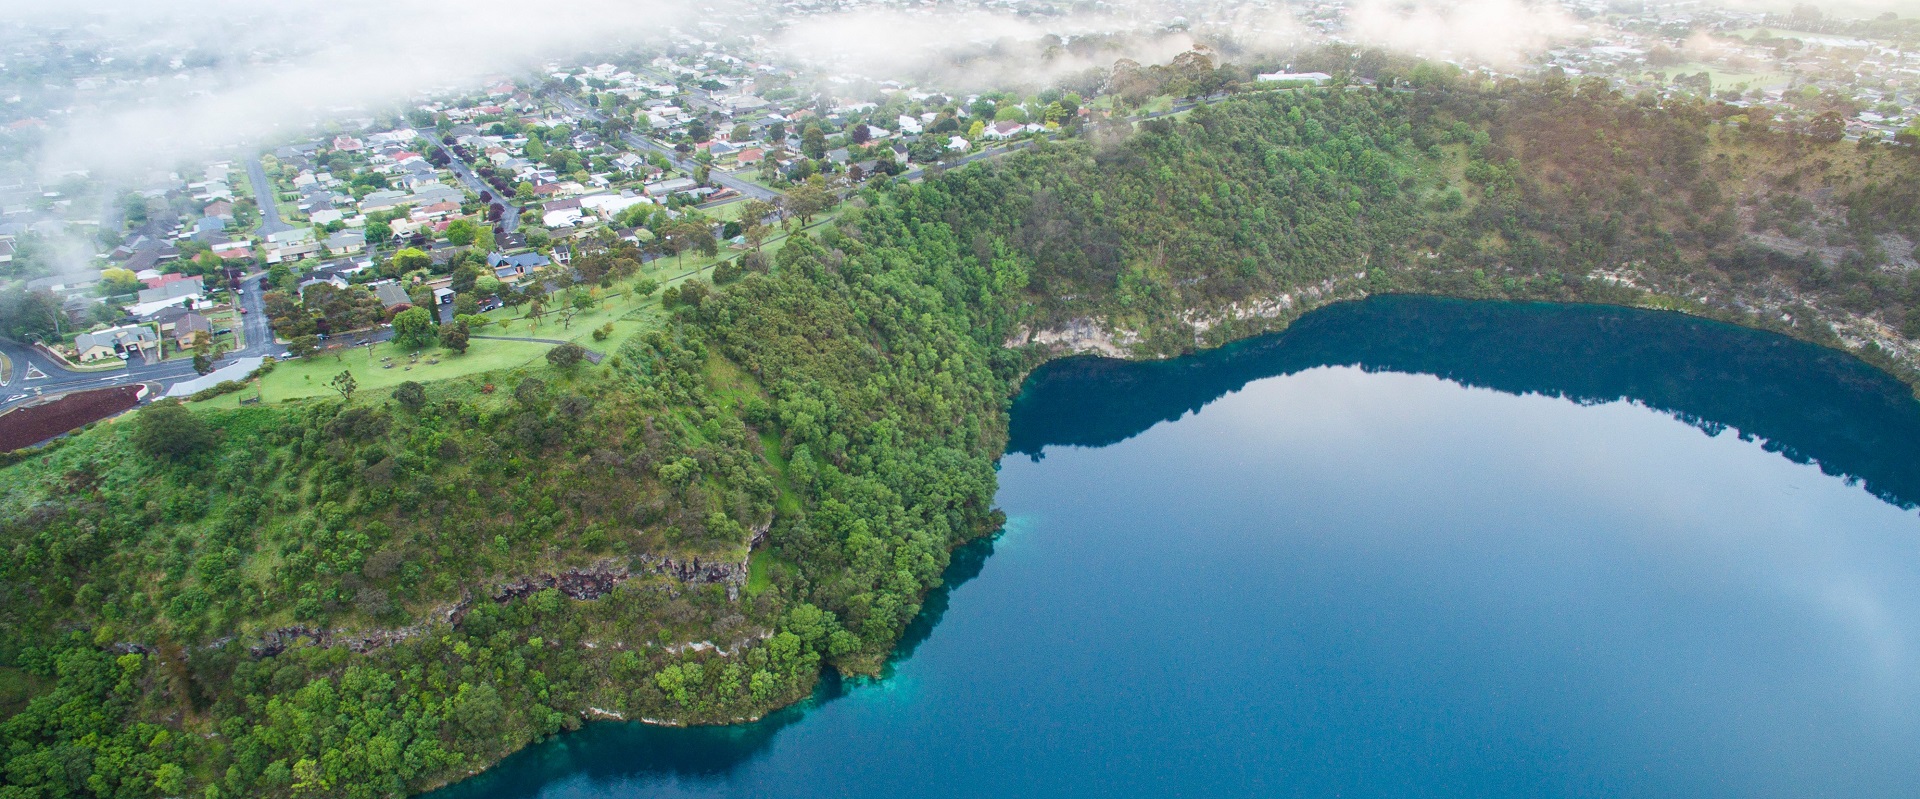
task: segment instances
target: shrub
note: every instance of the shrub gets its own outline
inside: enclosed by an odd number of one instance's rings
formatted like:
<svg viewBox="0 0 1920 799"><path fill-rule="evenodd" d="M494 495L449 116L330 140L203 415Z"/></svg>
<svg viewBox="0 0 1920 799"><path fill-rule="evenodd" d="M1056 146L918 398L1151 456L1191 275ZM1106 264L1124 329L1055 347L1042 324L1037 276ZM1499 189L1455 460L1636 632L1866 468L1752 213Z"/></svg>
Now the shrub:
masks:
<svg viewBox="0 0 1920 799"><path fill-rule="evenodd" d="M584 359L585 351L580 345L572 343L566 343L553 347L545 356L551 365L564 369L571 369Z"/></svg>
<svg viewBox="0 0 1920 799"><path fill-rule="evenodd" d="M207 449L215 443L216 433L206 422L176 400L162 400L151 405L137 415L133 441L139 450L151 456L177 461L186 459Z"/></svg>

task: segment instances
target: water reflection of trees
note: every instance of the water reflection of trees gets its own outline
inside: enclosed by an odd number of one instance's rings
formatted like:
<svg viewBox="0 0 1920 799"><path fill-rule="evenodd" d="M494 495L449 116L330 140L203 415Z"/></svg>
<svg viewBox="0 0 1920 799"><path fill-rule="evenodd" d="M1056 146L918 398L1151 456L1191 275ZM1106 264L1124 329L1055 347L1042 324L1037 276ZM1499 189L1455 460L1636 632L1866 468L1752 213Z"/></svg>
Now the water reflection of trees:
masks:
<svg viewBox="0 0 1920 799"><path fill-rule="evenodd" d="M1009 452L1039 457L1048 445L1109 445L1191 412L1255 380L1327 365L1434 375L1457 383L1515 394L1539 394L1587 404L1629 400L1665 413L1714 435L1729 429L1797 462L1817 464L1826 473L1858 481L1881 499L1908 509L1920 502L1920 405L1897 380L1843 353L1774 335L1675 314L1613 307L1478 302L1416 297L1382 297L1330 307L1302 318L1289 331L1170 361L1139 363L1085 357L1056 362L1034 373L1014 408Z"/></svg>

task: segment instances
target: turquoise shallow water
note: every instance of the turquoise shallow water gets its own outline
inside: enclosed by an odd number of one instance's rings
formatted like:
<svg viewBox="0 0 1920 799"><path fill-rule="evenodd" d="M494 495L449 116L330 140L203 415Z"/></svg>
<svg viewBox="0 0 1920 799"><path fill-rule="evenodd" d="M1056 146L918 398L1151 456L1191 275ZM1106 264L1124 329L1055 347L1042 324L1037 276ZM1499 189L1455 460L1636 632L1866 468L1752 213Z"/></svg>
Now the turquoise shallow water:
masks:
<svg viewBox="0 0 1920 799"><path fill-rule="evenodd" d="M1036 373L1017 402L999 501L1011 520L999 538L964 548L884 680L826 684L812 702L753 725L685 730L602 723L532 748L435 799L688 796L1894 797L1920 795L1920 601L1920 407L1898 383L1843 356L1784 339L1671 315L1617 309L1380 298L1313 313L1285 333L1162 364L1064 360Z"/></svg>

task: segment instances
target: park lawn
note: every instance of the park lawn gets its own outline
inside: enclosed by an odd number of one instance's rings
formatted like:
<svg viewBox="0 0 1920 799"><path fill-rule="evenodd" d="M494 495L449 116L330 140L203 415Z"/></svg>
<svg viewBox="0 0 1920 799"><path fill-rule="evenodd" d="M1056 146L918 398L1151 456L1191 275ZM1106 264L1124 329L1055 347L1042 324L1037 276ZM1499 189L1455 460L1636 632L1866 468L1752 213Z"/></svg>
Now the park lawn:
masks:
<svg viewBox="0 0 1920 799"><path fill-rule="evenodd" d="M1708 73L1714 92L1744 84L1746 89L1763 88L1778 88L1788 86L1792 80L1782 72L1752 72L1736 71L1723 67L1698 62L1694 62L1660 70L1671 76L1698 74L1703 71Z"/></svg>
<svg viewBox="0 0 1920 799"><path fill-rule="evenodd" d="M1843 34L1822 33L1782 28L1746 28L1730 31L1731 35L1750 42L1763 29L1768 31L1773 38L1786 39L1799 39L1811 45L1824 46L1818 43L1829 41L1870 41L1881 43L1887 41L1872 37Z"/></svg>
<svg viewBox="0 0 1920 799"><path fill-rule="evenodd" d="M606 352L640 328L640 324L628 318L638 305L646 305L649 299L636 304L627 290L629 284L616 284L612 292L598 300L588 309L575 313L569 322L559 310L550 310L537 320L526 316L527 306L501 308L481 315L493 321L485 327L471 330L472 335L548 339L576 342L589 349ZM604 341L595 341L592 336L595 330L610 323L615 327ZM657 306L657 297L649 301Z"/></svg>
<svg viewBox="0 0 1920 799"><path fill-rule="evenodd" d="M714 207L697 209L700 213L720 222L734 221L739 219L748 200L744 198L739 198Z"/></svg>
<svg viewBox="0 0 1920 799"><path fill-rule="evenodd" d="M385 390L406 381L428 382L517 367L543 357L553 345L536 342L486 340L471 340L468 352L459 356L434 346L420 352L419 362L408 364L409 355L389 342L375 345L370 359L365 347L345 348L304 359L281 362L267 375L247 389L199 403L198 408L237 408L240 399L259 396L267 403L308 397L337 395L328 383L343 370L353 374L359 392ZM393 357L393 367L383 368L383 357ZM428 359L437 357L439 364L429 364Z"/></svg>

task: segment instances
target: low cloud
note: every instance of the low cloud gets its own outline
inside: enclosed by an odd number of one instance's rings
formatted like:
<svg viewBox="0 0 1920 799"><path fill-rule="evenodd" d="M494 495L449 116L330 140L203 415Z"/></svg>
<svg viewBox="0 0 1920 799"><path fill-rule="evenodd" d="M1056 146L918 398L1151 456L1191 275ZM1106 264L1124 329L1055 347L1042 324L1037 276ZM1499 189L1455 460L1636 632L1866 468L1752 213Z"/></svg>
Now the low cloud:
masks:
<svg viewBox="0 0 1920 799"><path fill-rule="evenodd" d="M1347 23L1348 36L1359 43L1393 49L1427 57L1457 59L1512 66L1558 42L1581 35L1585 26L1556 4L1518 0L1466 0L1462 2L1442 2L1438 0L1366 0L1352 7Z"/></svg>
<svg viewBox="0 0 1920 799"><path fill-rule="evenodd" d="M804 17L773 37L771 47L803 64L832 73L882 79L925 81L956 90L1035 89L1092 69L1107 70L1119 59L1130 58L1143 63L1164 62L1195 45L1194 36L1182 30L1151 29L1117 16L1087 14L1064 17L1027 17L973 10L924 12L874 10Z"/></svg>
<svg viewBox="0 0 1920 799"><path fill-rule="evenodd" d="M545 59L660 40L689 19L694 10L667 0L579 0L536 7L493 0L448 5L417 0L292 0L267 4L227 0L161 0L157 2L95 2L69 12L41 7L32 22L72 24L119 34L137 31L144 44L114 56L131 58L193 47L196 63L185 65L175 76L117 93L121 100L58 121L39 159L44 175L79 169L113 172L162 166L221 146L256 142L285 130L327 121L350 111L369 112L394 107L430 89L472 86L488 75L521 71Z"/></svg>

